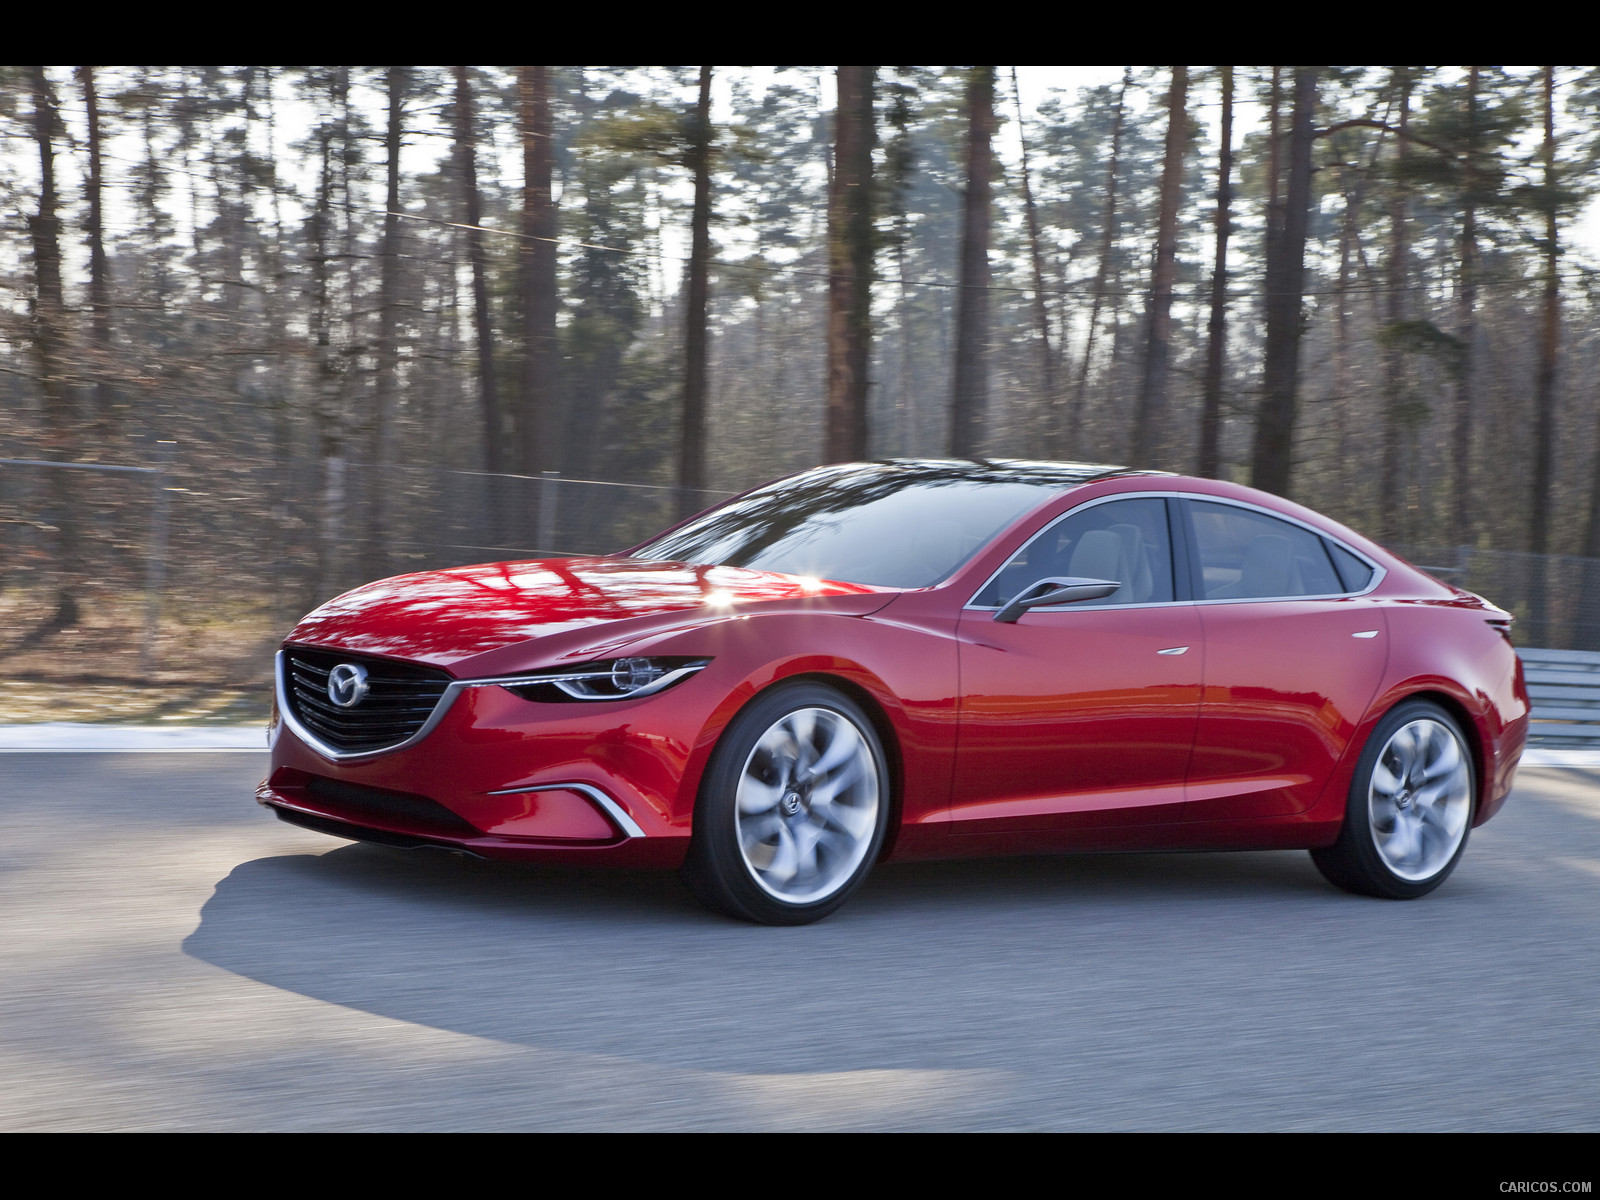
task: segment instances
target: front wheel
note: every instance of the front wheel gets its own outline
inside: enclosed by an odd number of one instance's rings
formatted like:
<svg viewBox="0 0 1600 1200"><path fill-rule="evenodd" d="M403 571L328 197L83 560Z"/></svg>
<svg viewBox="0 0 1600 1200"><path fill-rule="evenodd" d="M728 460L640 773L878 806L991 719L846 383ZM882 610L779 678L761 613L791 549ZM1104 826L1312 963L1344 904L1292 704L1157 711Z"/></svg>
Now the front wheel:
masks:
<svg viewBox="0 0 1600 1200"><path fill-rule="evenodd" d="M1437 888L1457 865L1466 843L1474 806L1475 774L1467 742L1454 718L1430 701L1411 701L1397 706L1379 723L1362 754L1349 793L1346 819L1336 844L1310 852L1323 876L1344 890L1390 899L1415 899Z"/></svg>
<svg viewBox="0 0 1600 1200"><path fill-rule="evenodd" d="M837 909L862 885L882 846L890 793L884 751L872 723L858 705L834 689L819 684L803 683L779 687L759 697L732 721L714 751L701 787L684 875L692 891L709 907L736 917L767 924L802 924L820 919Z"/></svg>

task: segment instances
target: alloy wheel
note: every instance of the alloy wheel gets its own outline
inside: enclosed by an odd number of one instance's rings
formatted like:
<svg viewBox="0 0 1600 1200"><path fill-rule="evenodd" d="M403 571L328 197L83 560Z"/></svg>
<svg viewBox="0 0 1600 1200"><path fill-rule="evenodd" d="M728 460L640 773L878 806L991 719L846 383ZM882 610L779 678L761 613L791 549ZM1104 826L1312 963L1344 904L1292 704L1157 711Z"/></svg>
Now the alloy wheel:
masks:
<svg viewBox="0 0 1600 1200"><path fill-rule="evenodd" d="M1454 730L1436 719L1422 718L1408 722L1395 731L1379 755L1373 769L1368 798L1369 824L1374 845L1385 866L1400 878L1414 883L1429 879L1451 863L1466 834L1471 812L1471 774L1463 746Z"/></svg>
<svg viewBox="0 0 1600 1200"><path fill-rule="evenodd" d="M829 708L803 706L774 721L758 739L746 759L738 781L736 799L736 832L739 849L751 877L766 893L787 904L809 904L826 899L850 880L872 847L880 813L879 771L871 744L850 718Z"/></svg>

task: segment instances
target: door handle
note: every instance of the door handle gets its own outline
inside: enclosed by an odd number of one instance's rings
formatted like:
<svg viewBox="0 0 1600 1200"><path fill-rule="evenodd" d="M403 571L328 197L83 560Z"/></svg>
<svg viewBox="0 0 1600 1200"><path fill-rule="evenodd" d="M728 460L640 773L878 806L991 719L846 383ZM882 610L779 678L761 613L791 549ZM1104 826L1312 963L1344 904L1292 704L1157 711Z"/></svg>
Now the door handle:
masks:
<svg viewBox="0 0 1600 1200"><path fill-rule="evenodd" d="M1370 630L1368 631L1355 632L1351 636L1357 639L1371 639L1377 637L1379 630Z"/></svg>
<svg viewBox="0 0 1600 1200"><path fill-rule="evenodd" d="M1156 651L1159 655L1170 656L1182 655L1190 648L1187 646L1179 646Z"/></svg>

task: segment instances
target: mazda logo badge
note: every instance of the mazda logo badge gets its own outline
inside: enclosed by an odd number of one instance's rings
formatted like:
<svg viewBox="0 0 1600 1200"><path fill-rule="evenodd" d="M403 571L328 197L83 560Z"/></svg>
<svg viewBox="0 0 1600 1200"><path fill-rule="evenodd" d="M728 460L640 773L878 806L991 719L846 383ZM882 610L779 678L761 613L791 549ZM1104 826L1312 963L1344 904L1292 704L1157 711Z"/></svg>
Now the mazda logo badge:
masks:
<svg viewBox="0 0 1600 1200"><path fill-rule="evenodd" d="M350 708L359 703L369 691L368 672L363 666L351 663L340 663L329 672L327 693L331 702L342 708Z"/></svg>

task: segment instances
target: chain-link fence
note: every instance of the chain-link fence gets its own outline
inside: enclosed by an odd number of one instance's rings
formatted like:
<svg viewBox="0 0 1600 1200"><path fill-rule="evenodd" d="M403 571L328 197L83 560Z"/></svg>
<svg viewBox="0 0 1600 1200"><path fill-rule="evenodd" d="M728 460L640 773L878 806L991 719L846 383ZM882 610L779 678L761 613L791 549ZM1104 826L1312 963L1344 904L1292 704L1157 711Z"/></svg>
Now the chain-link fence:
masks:
<svg viewBox="0 0 1600 1200"><path fill-rule="evenodd" d="M406 467L382 469L337 458L307 459L267 470L174 462L168 446L158 446L145 464L82 464L19 456L0 459L0 647L8 658L3 682L72 683L85 687L209 680L259 688L272 645L303 612L342 590L385 575L477 562L620 551L731 493L648 483Z"/></svg>
<svg viewBox="0 0 1600 1200"><path fill-rule="evenodd" d="M1517 645L1568 650L1600 650L1600 559L1481 549L1470 547L1394 546L1396 553L1441 579L1479 594L1517 616L1512 638Z"/></svg>
<svg viewBox="0 0 1600 1200"><path fill-rule="evenodd" d="M279 467L246 469L185 459L169 444L156 444L142 464L64 464L21 455L0 460L0 640L11 676L147 678L164 670L239 675L303 612L342 590L385 575L473 562L620 551L729 493L709 490L688 494L663 483L489 473L409 466L385 468L335 457L304 457ZM1457 547L1397 546L1398 553L1442 578L1476 592L1516 614L1515 641L1523 646L1600 650L1600 560Z"/></svg>

